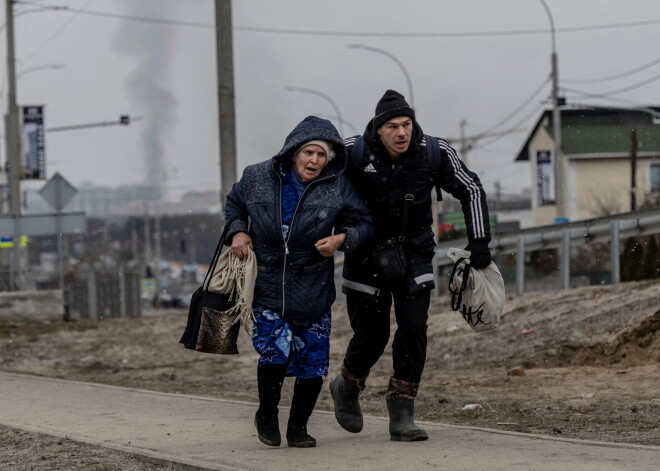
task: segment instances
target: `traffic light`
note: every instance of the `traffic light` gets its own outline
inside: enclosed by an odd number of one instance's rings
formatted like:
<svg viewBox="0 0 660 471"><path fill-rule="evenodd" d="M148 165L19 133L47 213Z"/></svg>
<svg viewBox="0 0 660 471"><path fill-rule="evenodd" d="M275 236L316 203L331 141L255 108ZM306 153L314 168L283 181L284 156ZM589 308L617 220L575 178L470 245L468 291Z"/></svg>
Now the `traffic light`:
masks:
<svg viewBox="0 0 660 471"><path fill-rule="evenodd" d="M119 120L120 125L129 125L130 123L130 116L128 115L120 115L120 122Z"/></svg>

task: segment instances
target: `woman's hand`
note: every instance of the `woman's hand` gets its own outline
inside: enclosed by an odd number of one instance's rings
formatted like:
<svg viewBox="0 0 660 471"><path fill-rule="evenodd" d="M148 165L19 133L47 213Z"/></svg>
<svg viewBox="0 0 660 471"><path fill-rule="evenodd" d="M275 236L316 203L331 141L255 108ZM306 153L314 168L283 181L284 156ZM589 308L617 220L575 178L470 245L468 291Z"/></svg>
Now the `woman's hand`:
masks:
<svg viewBox="0 0 660 471"><path fill-rule="evenodd" d="M315 247L319 252L319 253L325 257L329 257L333 255L338 248L342 245L346 237L346 233L340 233L340 234L329 236L322 239L316 242Z"/></svg>
<svg viewBox="0 0 660 471"><path fill-rule="evenodd" d="M231 249L235 255L240 259L242 259L248 255L248 247L253 248L253 243L251 237L247 233L243 232L238 232L233 235Z"/></svg>

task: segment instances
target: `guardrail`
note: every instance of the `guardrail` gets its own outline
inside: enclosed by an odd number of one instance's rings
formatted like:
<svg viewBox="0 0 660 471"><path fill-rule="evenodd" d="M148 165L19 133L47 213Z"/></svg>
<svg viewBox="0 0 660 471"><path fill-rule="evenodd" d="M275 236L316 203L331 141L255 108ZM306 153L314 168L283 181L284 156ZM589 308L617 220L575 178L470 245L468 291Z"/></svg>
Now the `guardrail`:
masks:
<svg viewBox="0 0 660 471"><path fill-rule="evenodd" d="M620 239L660 233L660 208L653 209L631 212L572 222L542 226L503 233L494 234L489 246L495 255L508 253L516 255L516 283L518 295L524 293L524 272L525 252L534 250L560 248L560 273L564 290L569 287L570 264L570 247L593 242L609 242L612 267L612 283L620 283ZM437 266L445 266L452 263L446 254L449 247L464 247L467 243L467 239L455 239L437 244L434 262Z"/></svg>

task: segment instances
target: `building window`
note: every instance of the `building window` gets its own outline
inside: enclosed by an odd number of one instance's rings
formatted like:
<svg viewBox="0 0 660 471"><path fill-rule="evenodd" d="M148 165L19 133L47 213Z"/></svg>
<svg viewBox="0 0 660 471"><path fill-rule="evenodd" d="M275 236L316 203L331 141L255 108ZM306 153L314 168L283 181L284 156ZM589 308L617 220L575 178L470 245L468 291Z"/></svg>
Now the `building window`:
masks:
<svg viewBox="0 0 660 471"><path fill-rule="evenodd" d="M660 164L651 164L650 169L650 181L651 179L650 186L651 192L656 193L660 193Z"/></svg>

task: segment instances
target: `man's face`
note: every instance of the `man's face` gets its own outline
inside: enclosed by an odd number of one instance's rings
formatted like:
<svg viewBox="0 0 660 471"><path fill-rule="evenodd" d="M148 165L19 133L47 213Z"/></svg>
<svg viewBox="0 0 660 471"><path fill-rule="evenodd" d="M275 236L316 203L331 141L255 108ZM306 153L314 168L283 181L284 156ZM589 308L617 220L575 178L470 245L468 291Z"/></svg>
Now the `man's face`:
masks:
<svg viewBox="0 0 660 471"><path fill-rule="evenodd" d="M396 158L407 151L410 144L413 126L412 118L403 116L391 119L381 126L377 131L384 146L387 151L392 158Z"/></svg>

